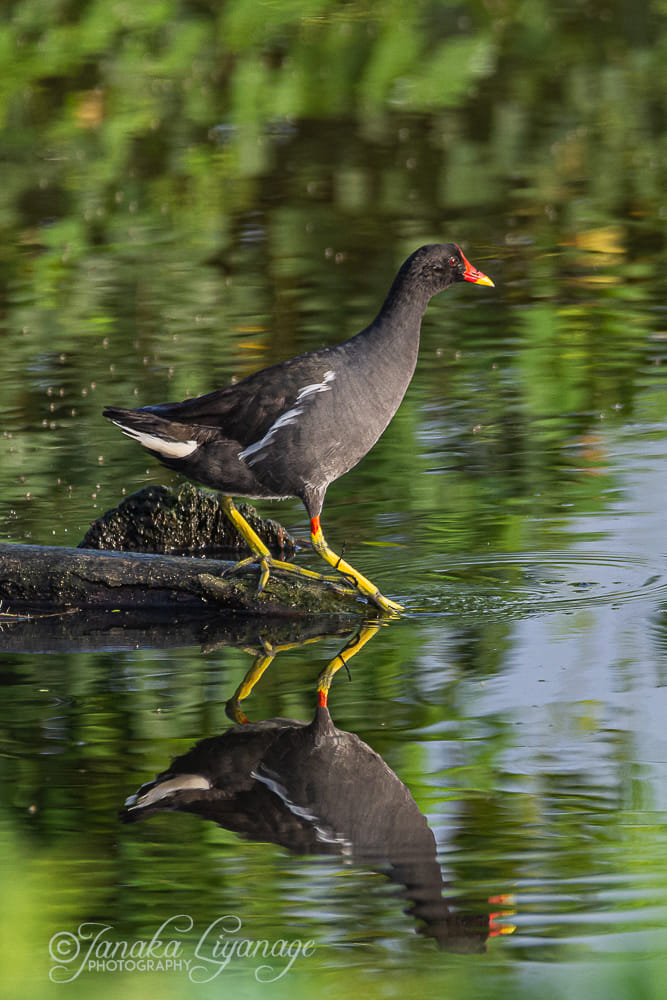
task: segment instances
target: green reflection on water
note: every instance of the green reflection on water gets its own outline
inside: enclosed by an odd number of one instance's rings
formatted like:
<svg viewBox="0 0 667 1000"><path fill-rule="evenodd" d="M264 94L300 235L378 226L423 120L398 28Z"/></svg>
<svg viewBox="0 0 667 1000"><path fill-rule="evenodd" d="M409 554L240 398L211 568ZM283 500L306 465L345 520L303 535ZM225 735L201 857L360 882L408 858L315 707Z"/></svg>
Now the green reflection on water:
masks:
<svg viewBox="0 0 667 1000"><path fill-rule="evenodd" d="M237 905L256 935L306 925L322 944L314 973L304 968L280 989L387 996L418 989L426 995L662 997L666 888L661 772L645 762L665 760L649 704L659 702L664 635L653 645L660 595L624 618L651 573L659 530L624 563L613 553L637 521L614 533L609 525L639 475L632 453L659 470L665 458L665 99L667 79L663 5L523 4L294 3L205 5L41 4L8 3L0 27L0 112L4 125L0 185L0 311L4 349L0 376L2 537L75 545L91 519L142 484L167 475L100 420L103 403L138 404L202 392L278 359L352 334L372 318L400 261L420 243L454 237L497 282L492 295L457 289L430 306L419 366L407 400L380 444L361 466L331 489L324 522L333 543L345 541L385 592L406 595L425 616L382 633L348 686L338 677L333 695L339 724L362 734L400 774L439 829L443 859L456 890L491 895L518 883L517 944L494 945L483 962L439 956L413 933L399 898L375 875L298 862L181 816L121 837L114 815L125 796L192 740L222 728L224 702L248 664L241 651L203 657L199 650L2 658L7 677L2 726L8 872L7 938L19 969L9 988L36 962L34 996L45 992L50 934L103 918L127 935L144 931L174 907L205 921ZM258 692L255 713L310 716L314 679L326 655L298 653ZM512 672L520 656L532 657L548 690L532 696L545 718L534 717ZM552 632L538 642L521 634L545 591ZM553 613L566 588L589 585L593 573L593 599ZM588 542L597 548L588 566L580 548L570 576L552 554ZM506 684L518 704L481 707L480 692ZM605 661L599 647L620 619L614 655ZM179 981L162 977L161 995L191 995ZM619 613L605 617L595 599L614 593ZM298 504L278 509L291 525L303 523ZM122 991L145 994L145 982L127 977ZM641 963L632 960L634 926L642 937ZM636 501L655 510L660 487ZM634 718L625 714L634 690L641 701ZM100 976L95 990L113 992L118 984ZM237 975L235 989L253 995L246 976Z"/></svg>

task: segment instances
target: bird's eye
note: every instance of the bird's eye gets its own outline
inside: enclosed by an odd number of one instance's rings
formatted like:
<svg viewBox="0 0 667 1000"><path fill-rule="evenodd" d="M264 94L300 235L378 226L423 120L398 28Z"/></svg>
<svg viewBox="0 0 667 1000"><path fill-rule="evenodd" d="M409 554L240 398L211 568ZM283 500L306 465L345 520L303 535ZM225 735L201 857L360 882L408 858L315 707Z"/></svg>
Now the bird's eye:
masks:
<svg viewBox="0 0 667 1000"><path fill-rule="evenodd" d="M454 268L458 265L458 261L456 257L452 256L449 259L448 264L449 262L450 267Z"/></svg>

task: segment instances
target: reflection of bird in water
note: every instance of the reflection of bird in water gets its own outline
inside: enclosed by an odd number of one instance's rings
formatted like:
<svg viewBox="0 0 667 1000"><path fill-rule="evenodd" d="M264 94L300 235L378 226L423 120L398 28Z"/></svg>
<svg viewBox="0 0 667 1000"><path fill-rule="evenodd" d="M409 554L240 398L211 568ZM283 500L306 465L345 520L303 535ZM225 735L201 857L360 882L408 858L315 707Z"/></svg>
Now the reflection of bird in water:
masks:
<svg viewBox="0 0 667 1000"><path fill-rule="evenodd" d="M231 496L282 499L295 496L303 502L310 520L313 549L360 593L386 613L400 611L402 606L384 597L372 583L329 548L319 521L328 486L360 461L380 437L398 409L414 373L418 352L422 317L432 296L457 282L494 285L488 277L471 265L455 243L420 247L401 267L375 320L358 335L342 343L295 357L253 374L238 383L197 398L130 409L107 407L104 414L167 466L204 485L224 493L223 508L253 552L253 558L239 563L256 562L261 566L259 591L266 585L272 565L292 573L318 575L287 562L277 562L233 504Z"/></svg>
<svg viewBox="0 0 667 1000"><path fill-rule="evenodd" d="M219 736L203 739L156 778L128 798L120 817L127 822L145 818L163 811L193 812L247 838L277 844L294 852L306 854L338 854L388 870L389 878L404 886L414 917L424 922L423 932L449 951L481 951L490 932L488 912L469 914L453 910L442 897L442 874L436 859L435 839L410 792L380 756L354 734L336 729L326 705L320 705L311 724L280 718L236 726Z"/></svg>

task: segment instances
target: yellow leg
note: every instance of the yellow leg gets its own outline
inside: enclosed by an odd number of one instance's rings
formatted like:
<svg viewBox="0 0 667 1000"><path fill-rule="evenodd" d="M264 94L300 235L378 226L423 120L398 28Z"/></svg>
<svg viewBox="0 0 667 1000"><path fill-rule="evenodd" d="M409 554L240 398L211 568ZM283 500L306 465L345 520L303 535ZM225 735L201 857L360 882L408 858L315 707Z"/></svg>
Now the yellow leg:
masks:
<svg viewBox="0 0 667 1000"><path fill-rule="evenodd" d="M347 665L348 661L360 651L363 647L377 632L381 626L379 622L368 622L361 629L327 665L319 676L317 686L318 702L319 706L327 706L328 694L333 678L340 668Z"/></svg>
<svg viewBox="0 0 667 1000"><path fill-rule="evenodd" d="M319 580L329 579L318 573L285 561L277 560L272 557L268 548L235 506L231 497L223 496L220 501L225 514L241 535L253 553L251 557L241 560L225 572L232 573L252 564L258 563L260 567L260 576L257 593L261 594L268 581L272 567L295 574Z"/></svg>
<svg viewBox="0 0 667 1000"><path fill-rule="evenodd" d="M327 563L339 572L350 582L354 585L359 592L384 612L390 614L395 614L403 610L403 606L383 596L375 585L334 552L327 544L322 531L319 517L311 518L311 537L313 548Z"/></svg>

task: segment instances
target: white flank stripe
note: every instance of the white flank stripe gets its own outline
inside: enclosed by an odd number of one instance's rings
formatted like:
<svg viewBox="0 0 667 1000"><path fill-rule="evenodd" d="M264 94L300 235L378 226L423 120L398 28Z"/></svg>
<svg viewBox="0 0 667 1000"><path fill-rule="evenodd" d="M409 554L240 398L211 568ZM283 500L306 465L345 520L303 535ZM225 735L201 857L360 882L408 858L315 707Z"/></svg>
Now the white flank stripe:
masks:
<svg viewBox="0 0 667 1000"><path fill-rule="evenodd" d="M269 445L271 441L279 429L294 422L302 411L302 407L294 407L281 415L271 426L263 438L247 447L238 455L241 459L246 460L251 456L262 450Z"/></svg>
<svg viewBox="0 0 667 1000"><path fill-rule="evenodd" d="M167 439L129 428L117 421L112 421L122 430L124 434L140 443L143 447L169 458L183 458L193 453L198 446L197 440L180 441L173 439Z"/></svg>
<svg viewBox="0 0 667 1000"><path fill-rule="evenodd" d="M307 385L300 389L297 395L294 407L286 411L277 418L262 438L248 446L238 456L243 460L251 459L250 464L252 463L252 456L256 455L267 447L281 428L295 422L303 411L303 402L310 396L320 392L330 391L330 384L336 377L334 371L330 370L325 373L321 382Z"/></svg>
<svg viewBox="0 0 667 1000"><path fill-rule="evenodd" d="M335 373L331 370L325 373L322 382L308 385L299 390L295 404L299 404L303 399L312 394L329 390L329 383L335 379Z"/></svg>

